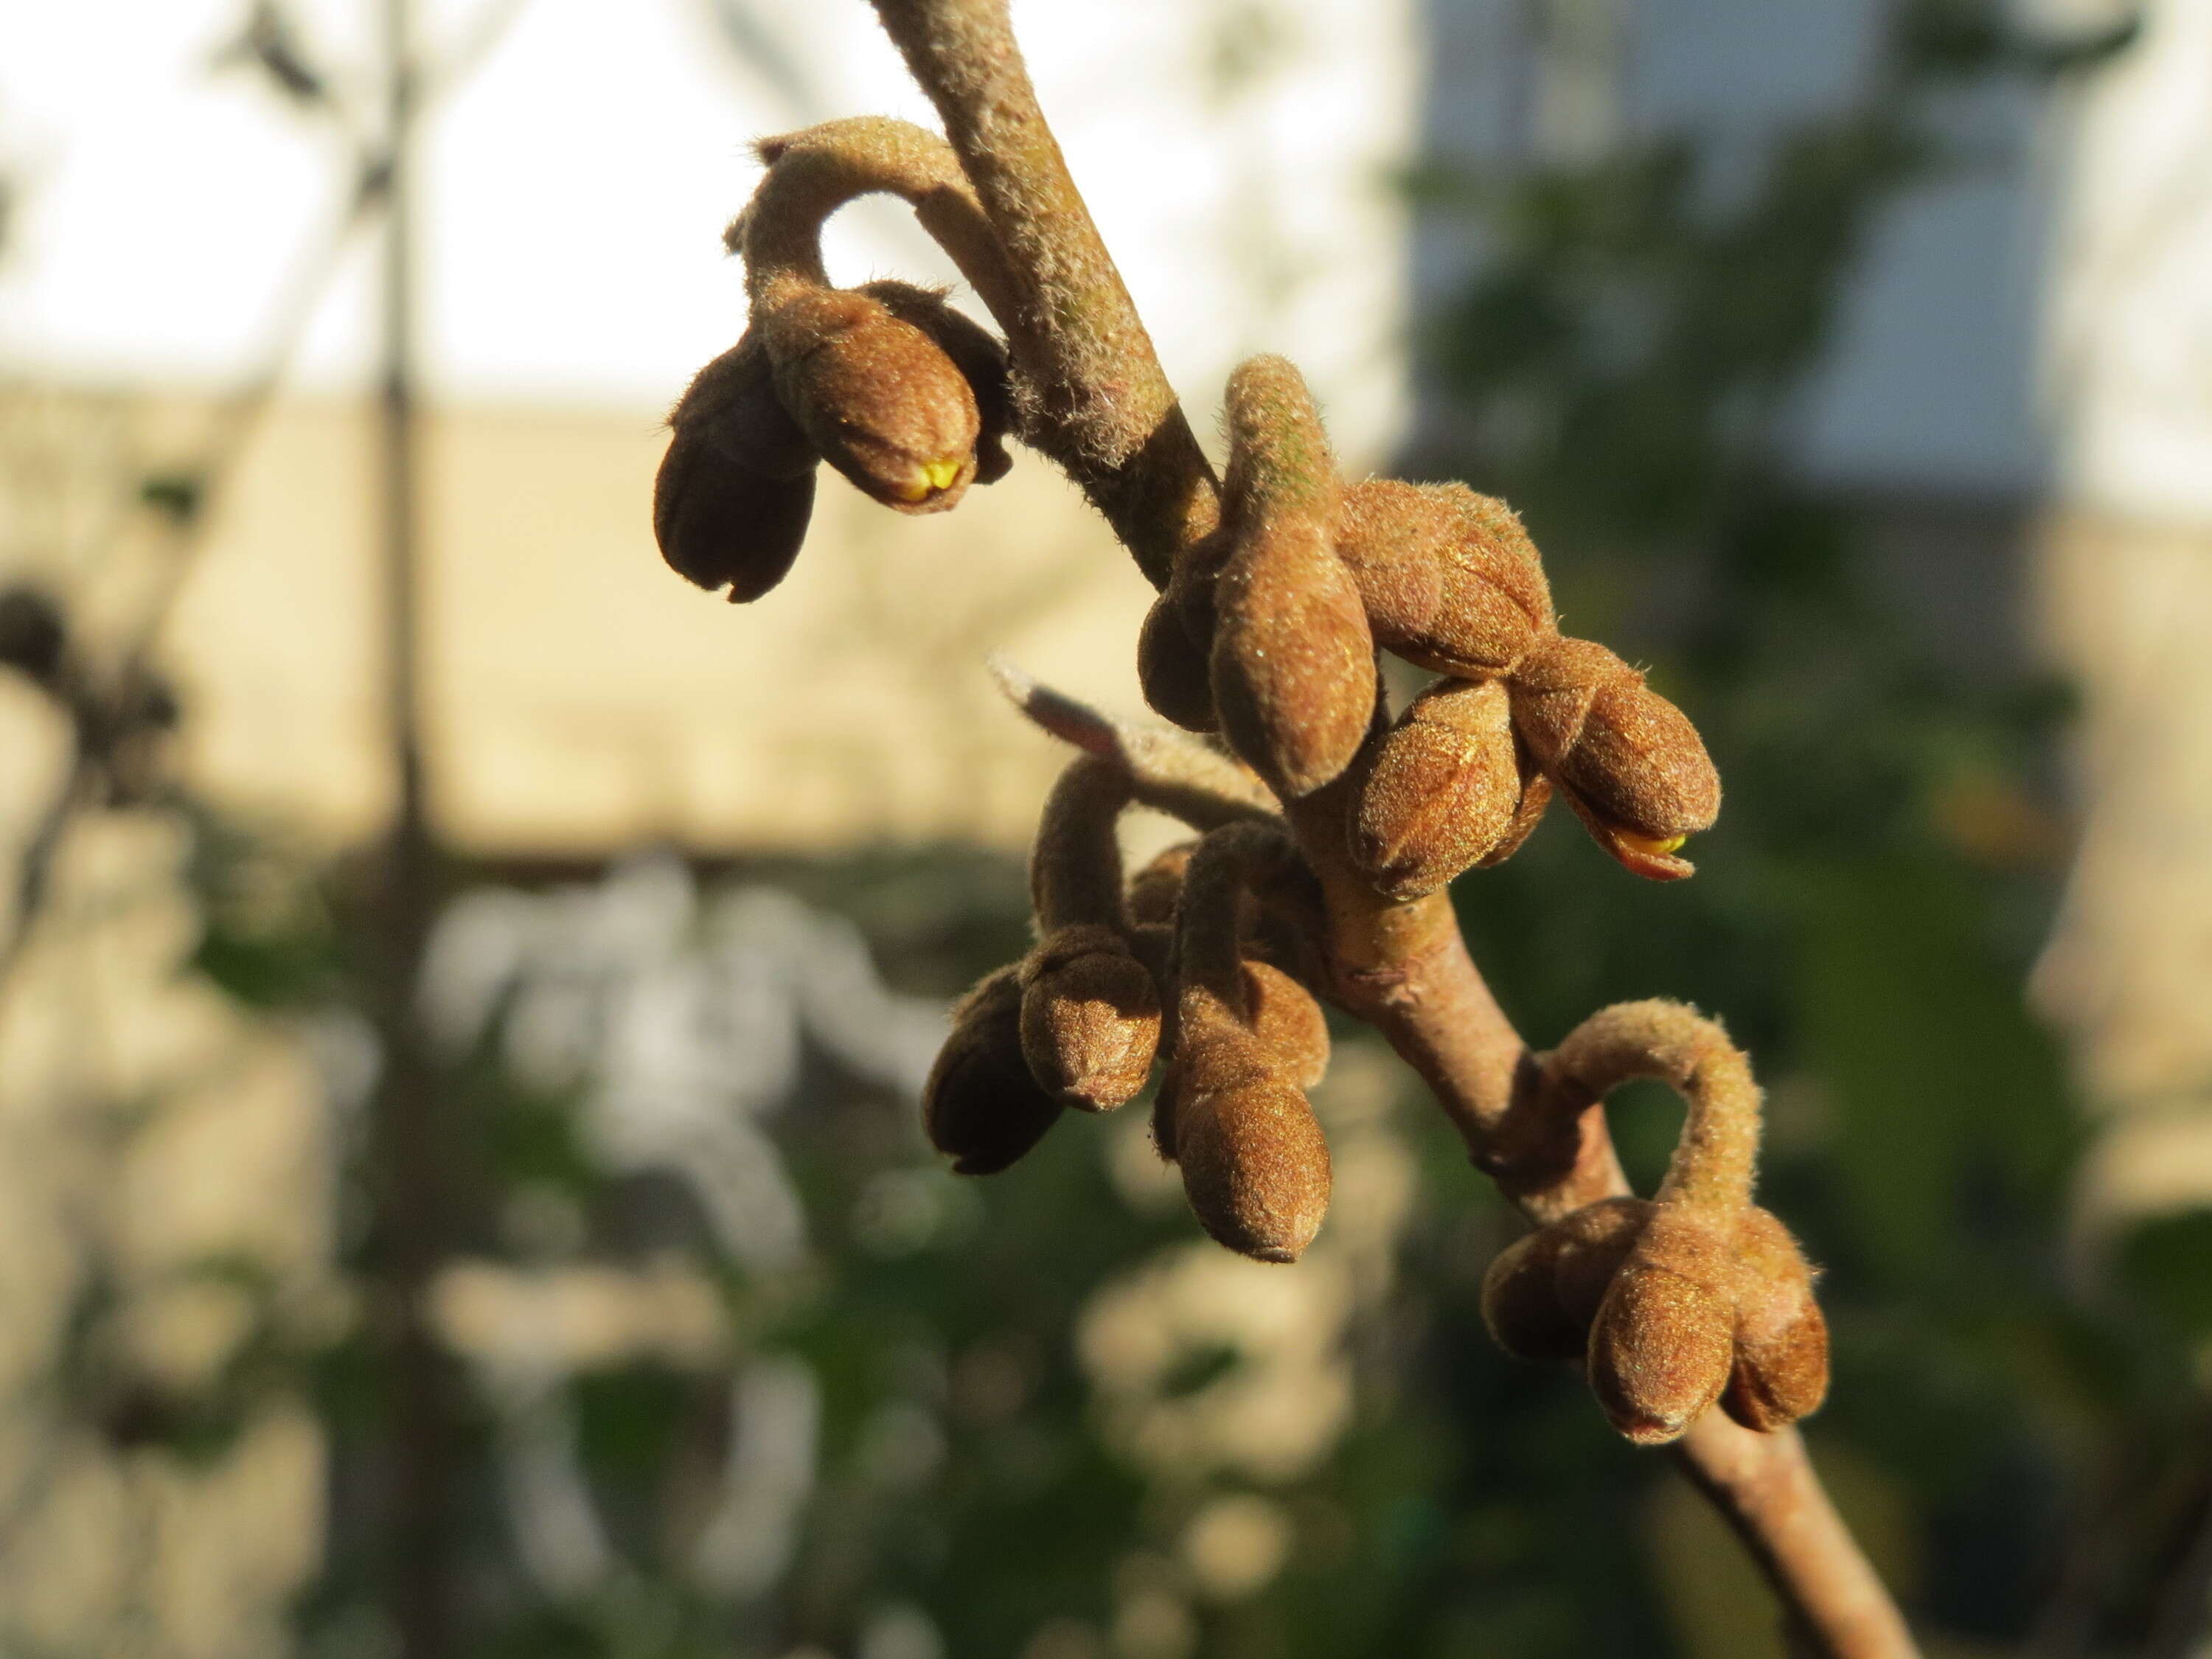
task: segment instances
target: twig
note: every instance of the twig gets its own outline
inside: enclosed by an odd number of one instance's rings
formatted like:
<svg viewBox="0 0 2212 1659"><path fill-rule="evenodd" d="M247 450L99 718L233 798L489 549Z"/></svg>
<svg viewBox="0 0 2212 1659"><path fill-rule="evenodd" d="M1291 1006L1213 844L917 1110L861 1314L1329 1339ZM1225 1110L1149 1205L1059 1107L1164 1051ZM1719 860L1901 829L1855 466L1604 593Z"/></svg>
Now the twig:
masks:
<svg viewBox="0 0 2212 1659"><path fill-rule="evenodd" d="M1005 0L874 0L879 15L934 106L1024 289L1024 305L1006 324L1015 365L1036 394L1029 441L1064 466L1100 507L1156 584L1219 521L1218 495L1147 337L1045 124L1012 36ZM1340 785L1328 786L1292 805L1289 818L1324 893L1332 994L1375 1025L1430 1085L1478 1160L1539 1069L1471 961L1449 902L1441 893L1403 902L1380 896L1352 864ZM1803 1645L1827 1659L1911 1659L1917 1650L1899 1613L1826 1497L1794 1430L1756 1434L1710 1412L1677 1443L1685 1470L1735 1528L1778 1594ZM1627 1193L1601 1112L1583 1112L1566 1180L1590 1195ZM1113 723L1073 712L1067 700L1032 690L1017 699L1042 723L1095 753L1115 753Z"/></svg>

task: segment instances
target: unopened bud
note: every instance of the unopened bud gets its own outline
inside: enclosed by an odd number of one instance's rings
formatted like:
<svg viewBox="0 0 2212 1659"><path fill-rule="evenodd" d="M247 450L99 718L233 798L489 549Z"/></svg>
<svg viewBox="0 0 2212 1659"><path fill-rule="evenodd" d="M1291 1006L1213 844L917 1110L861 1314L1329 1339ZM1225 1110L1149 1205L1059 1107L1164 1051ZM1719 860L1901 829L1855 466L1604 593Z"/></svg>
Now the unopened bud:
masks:
<svg viewBox="0 0 2212 1659"><path fill-rule="evenodd" d="M1212 732L1217 722L1213 712L1213 684L1205 653L1194 644L1172 596L1163 592L1145 614L1144 626L1137 630L1137 684L1144 688L1146 703L1157 714L1173 721L1187 732Z"/></svg>
<svg viewBox="0 0 2212 1659"><path fill-rule="evenodd" d="M1350 847L1354 859L1381 893L1408 900L1434 890L1490 854L1512 825L1523 793L1507 694L1499 683L1454 681L1434 685L1411 702L1375 752L1351 804Z"/></svg>
<svg viewBox="0 0 2212 1659"><path fill-rule="evenodd" d="M1394 480L1368 480L1346 489L1335 530L1335 549L1359 586L1379 645L1422 666L1464 678L1481 678L1509 672L1525 654L1557 634L1553 605L1539 556L1516 515L1502 502L1456 483L1418 485Z"/></svg>
<svg viewBox="0 0 2212 1659"><path fill-rule="evenodd" d="M1231 745L1285 799L1298 799L1332 781L1348 766L1368 733L1376 708L1374 643L1358 586L1332 544L1338 489L1334 459L1304 381L1291 365L1279 357L1259 357L1238 367L1226 392L1231 454L1224 490L1230 550L1212 589L1215 615L1209 665L1214 707Z"/></svg>
<svg viewBox="0 0 2212 1659"><path fill-rule="evenodd" d="M1317 1085L1326 1075L1331 1048L1326 1016L1318 1002L1297 980L1267 963L1249 957L1241 963L1249 1031L1285 1078L1302 1090ZM1176 1105L1181 1072L1172 1058L1164 1073L1154 1103L1152 1130L1155 1145L1164 1160L1176 1162Z"/></svg>
<svg viewBox="0 0 2212 1659"><path fill-rule="evenodd" d="M1116 930L1097 924L1080 924L1057 929L1034 951L1021 969L1020 1044L1036 1083L1063 1103L1085 1110L1103 1111L1121 1105L1140 1091L1149 1078L1162 1026L1158 988Z"/></svg>
<svg viewBox="0 0 2212 1659"><path fill-rule="evenodd" d="M1266 962L1248 957L1242 963L1249 1028L1267 1053L1273 1056L1284 1074L1301 1090L1316 1086L1326 1074L1332 1048L1326 1016L1318 1001L1295 977Z"/></svg>
<svg viewBox="0 0 2212 1659"><path fill-rule="evenodd" d="M1734 1364L1722 1404L1731 1417L1747 1427L1765 1433L1793 1423L1815 1411L1825 1399L1829 1376L1827 1329L1812 1289L1813 1273L1788 1231L1771 1212L1755 1206L1746 1211L1740 1222L1737 1245L1740 1268Z"/></svg>
<svg viewBox="0 0 2212 1659"><path fill-rule="evenodd" d="M1571 1360L1584 1357L1592 1322L1614 1276L1649 1219L1653 1205L1632 1197L1598 1200L1533 1231L1500 1254L1484 1277L1482 1306L1486 1323L1502 1348L1521 1358Z"/></svg>
<svg viewBox="0 0 2212 1659"><path fill-rule="evenodd" d="M824 459L871 497L902 513L934 513L954 506L976 473L981 416L969 382L929 333L895 316L884 302L864 293L793 281L776 287L756 308L756 326L772 364L776 395Z"/></svg>
<svg viewBox="0 0 2212 1659"><path fill-rule="evenodd" d="M1674 1440L1719 1398L1731 1376L1735 1317L1733 1216L1725 1211L1685 1204L1657 1204L1606 1294L1591 1327L1588 1352L1589 1378L1597 1399L1618 1431L1638 1444L1655 1444Z"/></svg>
<svg viewBox="0 0 2212 1659"><path fill-rule="evenodd" d="M1332 1180L1328 1147L1310 1105L1286 1073L1279 1058L1225 1012L1212 1019L1193 1019L1191 998L1186 997L1177 1053L1177 1085L1173 1103L1173 1148L1194 1212L1208 1234L1228 1248L1260 1261L1285 1262L1295 1260L1315 1237L1326 1213Z"/></svg>
<svg viewBox="0 0 2212 1659"><path fill-rule="evenodd" d="M787 575L803 543L813 501L817 453L775 398L765 353L755 335L750 335L702 368L670 415L672 439L656 476L653 507L655 536L665 562L686 579L709 591L727 588L732 603L757 600Z"/></svg>
<svg viewBox="0 0 2212 1659"><path fill-rule="evenodd" d="M956 1173L984 1176L1006 1168L1029 1152L1060 1118L1062 1105L1036 1084L1024 1056L1020 1031L1023 996L1017 965L1008 965L987 976L954 1008L951 1031L924 1086L922 1102L924 1126L933 1146L953 1159Z"/></svg>
<svg viewBox="0 0 2212 1659"><path fill-rule="evenodd" d="M927 333L966 380L976 404L979 428L975 445L976 483L988 485L1004 477L1013 464L1005 442L1013 430L1013 404L1007 355L1004 345L984 327L952 306L942 291L888 280L863 284L859 291L881 301L894 317Z"/></svg>
<svg viewBox="0 0 2212 1659"><path fill-rule="evenodd" d="M1694 871L1676 852L1688 835L1710 827L1718 814L1721 785L1695 727L1678 708L1644 685L1643 676L1604 647L1586 640L1560 639L1528 656L1510 681L1514 720L1532 752L1604 848L1634 872L1656 879L1676 879Z"/></svg>

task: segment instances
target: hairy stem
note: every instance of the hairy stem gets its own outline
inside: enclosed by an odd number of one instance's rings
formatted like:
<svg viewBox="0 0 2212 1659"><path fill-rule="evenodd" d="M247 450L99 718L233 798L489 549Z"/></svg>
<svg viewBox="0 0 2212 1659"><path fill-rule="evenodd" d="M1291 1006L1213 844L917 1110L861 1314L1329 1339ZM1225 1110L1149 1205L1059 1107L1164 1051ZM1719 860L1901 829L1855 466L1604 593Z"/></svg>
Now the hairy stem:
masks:
<svg viewBox="0 0 2212 1659"><path fill-rule="evenodd" d="M796 134L762 141L757 150L769 168L746 209L725 233L725 245L745 259L748 292L755 300L787 276L826 285L820 242L823 225L839 208L864 195L888 192L908 203L922 228L943 247L988 307L1002 319L1020 310L1021 296L1009 263L954 154L939 137L905 122L876 116L824 123Z"/></svg>
<svg viewBox="0 0 2212 1659"><path fill-rule="evenodd" d="M1217 484L1112 258L1108 254L1042 112L1010 27L1006 0L875 0L877 12L917 82L932 100L1011 262L1018 295L1011 310L1001 313L1014 365L1034 401L1028 440L1064 468L1103 514L1154 587L1164 587L1176 561L1218 523Z"/></svg>

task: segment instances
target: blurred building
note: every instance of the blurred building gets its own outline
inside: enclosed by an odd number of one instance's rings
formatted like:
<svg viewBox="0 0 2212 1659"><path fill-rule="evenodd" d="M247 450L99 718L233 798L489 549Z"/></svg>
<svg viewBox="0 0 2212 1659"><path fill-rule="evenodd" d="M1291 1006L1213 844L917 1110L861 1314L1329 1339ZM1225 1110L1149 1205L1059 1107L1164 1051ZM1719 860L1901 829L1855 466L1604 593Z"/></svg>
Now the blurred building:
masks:
<svg viewBox="0 0 2212 1659"><path fill-rule="evenodd" d="M2076 760L2082 835L2063 909L2035 988L2046 1012L2072 1035L2088 1095L2114 1115L2088 1179L2092 1214L2130 1214L2197 1207L2212 1198L2212 662L2203 645L2212 630L2212 10L2182 0L2160 0L2138 47L2087 90L2077 112L2050 307L2050 386L2061 434L2052 503L2037 573L2042 636L2085 692Z"/></svg>
<svg viewBox="0 0 2212 1659"><path fill-rule="evenodd" d="M797 575L751 611L729 613L659 568L648 522L661 411L742 326L741 276L718 236L757 177L750 141L818 118L870 111L931 118L866 7L674 0L621 9L536 0L436 99L423 132L421 300L428 402L426 526L434 806L442 830L479 852L597 856L652 837L711 850L957 836L1018 846L1053 765L1050 749L996 706L981 659L1000 647L1057 683L1134 707L1131 643L1150 592L1076 494L1034 459L947 518L916 524L874 509L831 476ZM1391 184L1413 136L1411 8L1222 3L1095 14L1028 4L1017 15L1046 104L1166 360L1210 441L1215 390L1239 356L1286 349L1313 374L1349 464L1364 468L1386 454L1401 427L1404 216ZM190 447L190 386L223 386L261 355L289 271L319 246L350 178L329 121L239 70L210 73L243 9L204 0L148 8L119 49L106 7L0 21L0 100L20 150L37 151L0 303L13 374L100 395L161 465L143 389L159 393L162 429ZM370 431L358 396L375 351L373 248L362 238L316 305L287 386L225 486L164 642L191 704L191 774L219 799L355 840L382 821L390 783L382 749ZM893 204L870 202L840 217L830 237L833 274L951 280L951 266ZM355 103L374 93L373 7L329 0L301 7L302 46ZM89 578L95 514L74 536L7 550L69 588ZM431 58L467 54L471 7L422 6Z"/></svg>

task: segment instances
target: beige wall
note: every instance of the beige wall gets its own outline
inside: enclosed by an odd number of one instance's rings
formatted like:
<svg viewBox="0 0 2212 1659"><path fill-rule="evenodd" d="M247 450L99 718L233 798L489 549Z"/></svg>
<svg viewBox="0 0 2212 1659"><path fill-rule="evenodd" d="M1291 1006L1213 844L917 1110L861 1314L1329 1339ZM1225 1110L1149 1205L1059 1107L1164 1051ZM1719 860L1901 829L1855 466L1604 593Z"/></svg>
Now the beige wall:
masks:
<svg viewBox="0 0 2212 1659"><path fill-rule="evenodd" d="M465 408L434 413L426 425L427 654L435 805L440 825L470 850L586 855L656 837L703 849L819 848L891 837L972 836L1012 847L1025 838L1057 757L997 698L981 659L996 648L1060 685L1134 708L1133 640L1151 591L1079 496L1034 456L951 514L910 520L879 509L825 471L810 542L791 580L759 604L736 609L690 588L663 567L653 546L648 501L664 434L643 417ZM366 835L387 809L366 410L341 403L296 402L276 408L225 499L165 641L187 696L190 775L221 800L297 819L334 839Z"/></svg>

